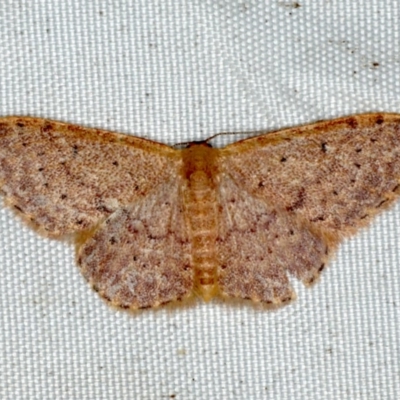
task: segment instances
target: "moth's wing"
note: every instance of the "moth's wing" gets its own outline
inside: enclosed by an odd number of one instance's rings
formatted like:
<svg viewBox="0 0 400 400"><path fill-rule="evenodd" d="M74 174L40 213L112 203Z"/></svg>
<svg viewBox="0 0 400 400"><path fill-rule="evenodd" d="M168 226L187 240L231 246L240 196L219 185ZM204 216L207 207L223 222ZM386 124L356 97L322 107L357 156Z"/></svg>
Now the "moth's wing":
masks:
<svg viewBox="0 0 400 400"><path fill-rule="evenodd" d="M286 304L296 297L288 280L287 271L301 278L311 279L319 269L323 268L327 257L327 247L325 238L300 221L281 211L278 206L273 206L249 194L234 182L228 174L224 173L219 176L218 199L220 212L219 221L218 239L216 245L219 264L218 273L218 281L220 292L223 296L246 298L258 302L276 305Z"/></svg>
<svg viewBox="0 0 400 400"><path fill-rule="evenodd" d="M83 238L83 244L77 250L77 260L83 274L99 294L116 306L134 309L139 308L154 307L172 301L182 299L189 296L193 287L193 270L190 264L191 246L188 237L183 212L182 197L180 193L180 178L162 184L147 197L130 206L118 210L96 228L89 238Z"/></svg>
<svg viewBox="0 0 400 400"><path fill-rule="evenodd" d="M6 197L6 202L15 208L21 216L45 235L55 237L92 228L97 223L120 207L125 206L146 196L154 187L176 175L180 161L176 150L164 145L138 138L115 133L81 127L48 120L20 117L0 118L0 189Z"/></svg>
<svg viewBox="0 0 400 400"><path fill-rule="evenodd" d="M221 171L229 176L241 190L271 207L277 207L279 212L295 223L301 223L311 231L323 234L328 246L335 247L341 238L352 233L369 222L373 216L391 204L398 197L400 190L400 115L392 114L366 114L357 116L328 121L263 135L232 144L221 150L219 163ZM306 282L312 282L315 277L309 278L309 273L301 267L296 275ZM317 263L313 269L317 270L321 267Z"/></svg>

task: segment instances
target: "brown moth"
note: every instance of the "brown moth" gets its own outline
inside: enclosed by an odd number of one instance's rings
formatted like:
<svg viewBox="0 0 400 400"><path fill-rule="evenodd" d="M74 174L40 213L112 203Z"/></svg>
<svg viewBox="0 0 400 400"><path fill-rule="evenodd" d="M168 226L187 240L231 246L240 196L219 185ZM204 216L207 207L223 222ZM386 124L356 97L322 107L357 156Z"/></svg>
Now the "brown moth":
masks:
<svg viewBox="0 0 400 400"><path fill-rule="evenodd" d="M84 276L100 295L116 306L133 309L152 307L198 294L207 300L216 295L248 299L275 306L283 305L295 298L287 273L310 285L316 280L340 241L368 224L377 213L391 205L400 193L400 115L379 113L354 116L288 129L243 140L220 149L212 148L206 141L192 144L181 150L140 138L41 119L24 117L0 117L0 186L7 202L23 219L45 236L53 238L72 237L76 243L77 261Z"/></svg>

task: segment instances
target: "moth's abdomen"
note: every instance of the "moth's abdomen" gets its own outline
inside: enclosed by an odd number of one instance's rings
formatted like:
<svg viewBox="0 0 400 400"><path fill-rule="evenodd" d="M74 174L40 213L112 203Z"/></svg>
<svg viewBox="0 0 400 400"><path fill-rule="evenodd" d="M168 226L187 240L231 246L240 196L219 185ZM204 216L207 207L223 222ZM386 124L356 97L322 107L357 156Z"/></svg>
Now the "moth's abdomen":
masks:
<svg viewBox="0 0 400 400"><path fill-rule="evenodd" d="M192 248L192 262L195 273L195 287L206 301L216 294L217 289L216 286L217 279L216 274L217 269L215 253L215 249L217 226L217 214L215 198L215 192L210 185L209 179L202 170L193 174L191 178L184 197L188 225L191 238Z"/></svg>
<svg viewBox="0 0 400 400"><path fill-rule="evenodd" d="M214 182L214 177L213 162L215 149L210 148L203 145L195 145L185 151L184 155L185 171L187 179L187 184L184 189L184 198L186 221L192 246L191 259L192 265L194 269L195 289L205 300L208 300L218 293L217 281L217 261L215 245L217 237L217 206Z"/></svg>

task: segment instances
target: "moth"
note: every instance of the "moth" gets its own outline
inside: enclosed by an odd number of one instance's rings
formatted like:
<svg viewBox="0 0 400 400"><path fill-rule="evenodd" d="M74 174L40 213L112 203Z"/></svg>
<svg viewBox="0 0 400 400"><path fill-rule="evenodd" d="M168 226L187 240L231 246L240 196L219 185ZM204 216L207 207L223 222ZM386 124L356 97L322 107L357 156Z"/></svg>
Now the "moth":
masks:
<svg viewBox="0 0 400 400"><path fill-rule="evenodd" d="M212 148L208 141L190 143L185 149L177 149L141 138L42 119L25 117L0 117L0 185L6 204L12 207L22 219L44 236L57 239L72 238L76 245L76 258L83 275L100 295L115 306L132 309L154 307L198 294L207 300L216 295L247 299L277 307L288 303L296 297L287 275L293 276L310 286L317 280L340 241L368 224L376 214L390 206L400 193L400 114L372 113L336 119L264 134L237 142L222 148Z"/></svg>

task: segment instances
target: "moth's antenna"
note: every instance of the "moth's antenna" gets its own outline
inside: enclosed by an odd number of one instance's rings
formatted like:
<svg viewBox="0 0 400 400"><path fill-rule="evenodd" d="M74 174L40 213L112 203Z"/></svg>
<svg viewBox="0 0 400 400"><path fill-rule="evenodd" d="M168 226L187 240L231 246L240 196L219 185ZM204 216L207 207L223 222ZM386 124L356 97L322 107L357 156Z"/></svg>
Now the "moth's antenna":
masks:
<svg viewBox="0 0 400 400"><path fill-rule="evenodd" d="M217 133L206 139L205 142L207 143L211 140L219 136L228 135L233 135L242 133L240 132L219 132L221 133Z"/></svg>
<svg viewBox="0 0 400 400"><path fill-rule="evenodd" d="M178 149L182 149L188 147L189 144L193 143L193 141L189 141L185 142L181 142L173 144L172 147Z"/></svg>
<svg viewBox="0 0 400 400"><path fill-rule="evenodd" d="M269 132L264 130L260 131L246 131L224 132L220 132L215 134L204 140L198 141L194 141L180 142L173 145L172 147L182 149L180 148L184 148L193 143L207 143L213 139L219 136L236 135L246 135L250 137L269 133L272 133L273 131Z"/></svg>
<svg viewBox="0 0 400 400"><path fill-rule="evenodd" d="M205 142L208 142L213 139L219 136L234 135L243 135L251 137L269 133L271 133L274 131L258 130L256 131L243 131L227 132L223 132L217 133L206 139Z"/></svg>

